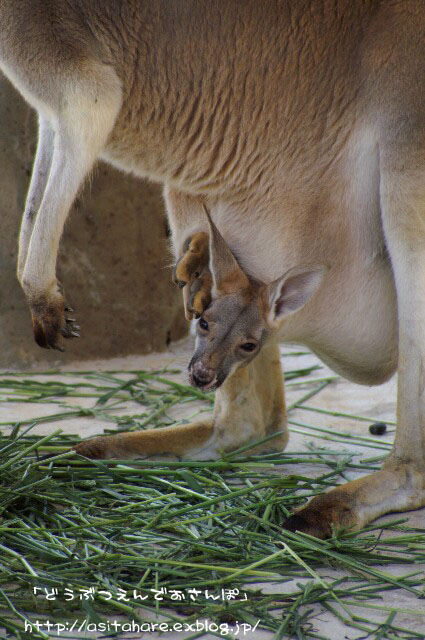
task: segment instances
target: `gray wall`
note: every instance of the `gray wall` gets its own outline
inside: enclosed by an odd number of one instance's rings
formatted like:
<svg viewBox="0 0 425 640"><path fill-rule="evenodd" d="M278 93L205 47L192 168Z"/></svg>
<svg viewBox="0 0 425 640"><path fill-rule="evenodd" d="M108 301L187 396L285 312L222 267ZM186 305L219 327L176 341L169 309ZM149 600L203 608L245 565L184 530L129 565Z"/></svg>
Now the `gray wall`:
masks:
<svg viewBox="0 0 425 640"><path fill-rule="evenodd" d="M1 223L0 248L0 368L28 368L52 366L79 359L102 358L164 350L169 341L182 337L187 329L181 305L181 294L172 283L165 217L160 187L121 173L99 162L91 183L87 184L71 211L62 240L58 272L68 304L74 308L78 323L81 327L81 338L65 342L65 354L39 348L33 340L30 315L25 299L16 278L17 238L36 145L36 117L7 80L0 76L0 215Z"/></svg>

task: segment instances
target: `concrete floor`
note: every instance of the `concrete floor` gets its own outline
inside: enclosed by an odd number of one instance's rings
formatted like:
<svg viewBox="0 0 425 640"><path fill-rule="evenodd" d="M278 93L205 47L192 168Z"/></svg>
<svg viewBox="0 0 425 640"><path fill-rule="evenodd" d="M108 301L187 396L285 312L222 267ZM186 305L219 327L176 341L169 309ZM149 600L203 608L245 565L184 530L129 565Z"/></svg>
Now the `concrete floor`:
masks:
<svg viewBox="0 0 425 640"><path fill-rule="evenodd" d="M340 378L336 378L316 396L305 404L339 413L360 415L371 418L364 421L312 412L303 408L292 410L290 414L290 422L338 430L343 433L372 437L368 430L369 424L376 420L386 421L390 426L387 434L376 439L384 446L392 441L395 426L390 425L395 419L396 380L394 379L379 387L370 388L352 384ZM172 346L169 352L164 353L71 364L63 367L63 371L90 370L115 370L180 368L184 371L175 377L186 382L185 371L192 349L192 338ZM287 346L282 349L285 372L318 364L321 368L309 375L305 384L300 384L299 378L288 384L286 390L288 406L292 404L311 389L311 380L335 375L312 355L290 355L295 352L306 351L302 347ZM425 635L425 602L406 592L393 591L382 595L381 603L413 610L415 614L397 614L396 624ZM318 616L315 620L315 632L330 640L352 640L365 637L365 633L339 623L332 614L317 608ZM85 437L101 433L108 423L97 418L75 418L64 421L48 423L37 428L37 433L46 434L59 427L68 433L79 433ZM51 414L58 410L55 404L28 404L0 402L0 421L11 421ZM288 451L302 451L311 443L318 445L326 445L326 440L319 438L317 432L293 424ZM355 451L362 457L378 456L381 452L363 445L332 441L332 450ZM412 526L425 529L425 509L405 514ZM184 413L180 406L176 418L190 417L206 408L194 403L185 406ZM296 473L300 475L321 475L324 469L313 465L297 465ZM290 582L274 587L271 583L263 585L265 591L287 592L294 588L294 584ZM408 574L412 569L408 566L385 566L385 571L397 575ZM269 633L260 631L244 636L253 640L267 640L273 636ZM367 618L380 619L380 613L359 607L357 612ZM322 571L322 575L336 577L343 573L327 568ZM169 640L177 640L170 634L153 634L148 637L159 637ZM415 564L415 571L423 571L425 583L425 566ZM346 473L347 480L359 476L355 473ZM71 407L73 399L68 398L65 403ZM74 404L83 405L82 400L78 398ZM132 408L130 403L123 411L128 412ZM186 638L185 633L180 633L177 638ZM381 519L394 519L394 514ZM296 470L288 466L288 474ZM383 623L388 612L381 615ZM87 407L92 400L87 399Z"/></svg>

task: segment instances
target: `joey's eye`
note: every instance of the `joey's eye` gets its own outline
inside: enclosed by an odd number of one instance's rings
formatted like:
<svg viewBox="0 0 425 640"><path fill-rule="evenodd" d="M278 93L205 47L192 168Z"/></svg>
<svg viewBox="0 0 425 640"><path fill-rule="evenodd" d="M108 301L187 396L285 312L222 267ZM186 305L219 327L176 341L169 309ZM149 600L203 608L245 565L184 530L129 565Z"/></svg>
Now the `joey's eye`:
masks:
<svg viewBox="0 0 425 640"><path fill-rule="evenodd" d="M250 352L254 351L256 348L256 343L251 342L247 342L243 344L240 347L243 351Z"/></svg>
<svg viewBox="0 0 425 640"><path fill-rule="evenodd" d="M202 318L200 318L199 323L200 328L204 330L205 331L207 331L209 327L208 322Z"/></svg>

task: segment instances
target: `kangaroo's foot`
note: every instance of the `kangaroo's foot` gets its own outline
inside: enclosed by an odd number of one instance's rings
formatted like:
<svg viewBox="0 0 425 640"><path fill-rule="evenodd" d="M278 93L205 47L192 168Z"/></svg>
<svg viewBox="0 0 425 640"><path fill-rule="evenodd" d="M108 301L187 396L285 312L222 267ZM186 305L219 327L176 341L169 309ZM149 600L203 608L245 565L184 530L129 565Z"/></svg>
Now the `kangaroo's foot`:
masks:
<svg viewBox="0 0 425 640"><path fill-rule="evenodd" d="M382 470L339 486L327 493L315 497L304 507L287 519L283 526L287 531L299 531L323 539L330 537L334 530L342 529L355 531L360 529L376 518L387 513L415 509L425 505L425 474L409 464L396 464L389 461Z"/></svg>
<svg viewBox="0 0 425 640"><path fill-rule="evenodd" d="M187 319L192 319L193 316L199 317L211 302L211 296L212 278L208 267L209 257L209 235L205 232L198 232L187 238L183 246L184 253L179 259L176 264L173 271L173 281L181 288L185 288L184 292L185 310Z"/></svg>
<svg viewBox="0 0 425 640"><path fill-rule="evenodd" d="M79 331L80 327L76 324L76 319L68 315L74 311L69 307L65 305L63 296L58 285L54 294L46 295L40 295L36 297L30 296L30 305L34 336L38 345L44 348L50 348L64 351L63 342L62 338L67 338L79 337Z"/></svg>
<svg viewBox="0 0 425 640"><path fill-rule="evenodd" d="M328 493L317 496L310 501L307 506L302 508L287 519L283 525L284 529L293 532L298 531L322 539L331 538L333 529L351 528L356 526L356 516L352 503L342 491L333 490Z"/></svg>

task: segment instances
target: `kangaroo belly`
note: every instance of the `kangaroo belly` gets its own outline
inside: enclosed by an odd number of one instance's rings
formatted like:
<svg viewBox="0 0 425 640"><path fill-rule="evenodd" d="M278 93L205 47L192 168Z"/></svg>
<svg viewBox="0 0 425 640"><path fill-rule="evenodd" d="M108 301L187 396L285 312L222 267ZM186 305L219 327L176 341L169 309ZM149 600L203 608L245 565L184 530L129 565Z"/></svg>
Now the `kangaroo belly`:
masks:
<svg viewBox="0 0 425 640"><path fill-rule="evenodd" d="M331 368L345 377L361 384L380 384L389 378L396 370L398 353L397 342L398 330L396 296L392 273L389 263L385 261L376 261L373 265L360 261L343 265L336 265L330 273L326 284L313 302L295 317L284 324L280 336L283 341L302 342L312 349Z"/></svg>
<svg viewBox="0 0 425 640"><path fill-rule="evenodd" d="M301 317L298 326L305 336L304 341L332 368L351 380L366 384L378 384L385 381L396 370L398 354L398 327L396 293L391 264L388 256L382 227L379 194L379 165L373 128L362 127L353 132L338 166L339 187L336 198L330 199L328 210L339 211L340 225L335 224L335 213L328 214L331 222L323 233L327 246L325 254L332 266L322 291L312 302L311 308L305 308L305 328ZM295 325L287 329L296 331Z"/></svg>

